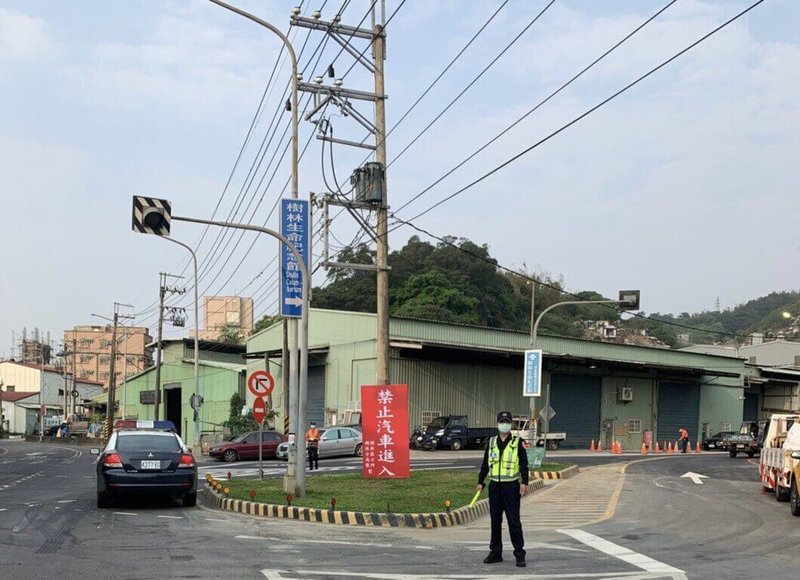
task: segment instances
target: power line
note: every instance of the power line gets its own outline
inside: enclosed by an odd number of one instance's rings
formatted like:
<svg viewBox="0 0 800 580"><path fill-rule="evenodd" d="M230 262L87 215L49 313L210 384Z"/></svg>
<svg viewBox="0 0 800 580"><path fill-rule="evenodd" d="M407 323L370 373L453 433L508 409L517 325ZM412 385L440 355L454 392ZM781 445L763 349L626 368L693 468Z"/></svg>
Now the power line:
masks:
<svg viewBox="0 0 800 580"><path fill-rule="evenodd" d="M437 185L498 140L573 83L641 30L675 3L678 0L672 0L664 6L580 71L528 111L451 169L394 211L401 211Z"/></svg>
<svg viewBox="0 0 800 580"><path fill-rule="evenodd" d="M472 81L455 97L449 103L439 114L401 150L388 165L389 168L430 129L481 77L528 31L555 2L555 0L551 0L503 49L489 64L485 66L479 74L474 77Z"/></svg>
<svg viewBox="0 0 800 580"><path fill-rule="evenodd" d="M572 120L568 123L520 152L455 192L442 199L423 211L409 219L415 220L478 184L527 154L591 114L678 58L746 14L765 0L759 0L748 7L657 66Z"/></svg>

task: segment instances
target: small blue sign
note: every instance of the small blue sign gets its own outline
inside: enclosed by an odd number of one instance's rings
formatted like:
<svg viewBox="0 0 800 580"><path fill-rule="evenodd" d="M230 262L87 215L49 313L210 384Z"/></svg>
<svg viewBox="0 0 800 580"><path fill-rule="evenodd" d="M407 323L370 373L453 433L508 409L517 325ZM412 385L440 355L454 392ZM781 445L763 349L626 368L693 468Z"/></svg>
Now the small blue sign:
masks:
<svg viewBox="0 0 800 580"><path fill-rule="evenodd" d="M523 396L528 397L537 397L541 395L542 361L542 350L525 350Z"/></svg>
<svg viewBox="0 0 800 580"><path fill-rule="evenodd" d="M309 261L310 231L309 204L307 200L293 199L281 199L281 234L287 238L296 248L301 255L307 268ZM293 253L285 244L281 244L281 282L280 287L281 315L285 317L298 318L302 316L302 300L303 289L302 270Z"/></svg>

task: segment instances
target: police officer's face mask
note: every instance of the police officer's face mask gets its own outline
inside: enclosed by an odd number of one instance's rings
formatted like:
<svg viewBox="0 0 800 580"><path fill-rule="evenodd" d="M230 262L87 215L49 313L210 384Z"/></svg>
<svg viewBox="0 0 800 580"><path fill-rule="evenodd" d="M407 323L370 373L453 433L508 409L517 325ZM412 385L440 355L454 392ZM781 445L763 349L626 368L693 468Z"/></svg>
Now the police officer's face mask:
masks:
<svg viewBox="0 0 800 580"><path fill-rule="evenodd" d="M511 427L512 427L511 423L502 422L497 424L498 431L501 433L507 433L511 431Z"/></svg>

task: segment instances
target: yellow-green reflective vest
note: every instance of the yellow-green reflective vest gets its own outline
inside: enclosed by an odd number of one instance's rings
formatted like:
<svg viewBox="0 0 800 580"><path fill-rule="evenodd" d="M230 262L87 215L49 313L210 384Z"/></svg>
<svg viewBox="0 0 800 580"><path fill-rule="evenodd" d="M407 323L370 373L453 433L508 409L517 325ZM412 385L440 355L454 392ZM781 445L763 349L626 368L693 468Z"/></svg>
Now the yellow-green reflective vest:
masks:
<svg viewBox="0 0 800 580"><path fill-rule="evenodd" d="M519 442L519 438L512 435L501 456L497 441L497 436L490 437L488 460L490 481L499 482L505 482L518 481L520 477L519 456L518 452Z"/></svg>

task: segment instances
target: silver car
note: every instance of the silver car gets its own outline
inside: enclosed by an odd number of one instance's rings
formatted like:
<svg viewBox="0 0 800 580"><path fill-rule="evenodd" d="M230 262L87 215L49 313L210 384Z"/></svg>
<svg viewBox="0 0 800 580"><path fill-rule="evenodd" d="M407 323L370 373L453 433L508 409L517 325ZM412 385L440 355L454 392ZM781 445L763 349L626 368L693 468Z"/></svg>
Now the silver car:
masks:
<svg viewBox="0 0 800 580"><path fill-rule="evenodd" d="M355 456L362 456L362 433L356 429L348 427L331 427L326 429L320 429L319 458L350 455ZM288 456L288 443L284 442L279 445L276 452L277 458L286 460Z"/></svg>

